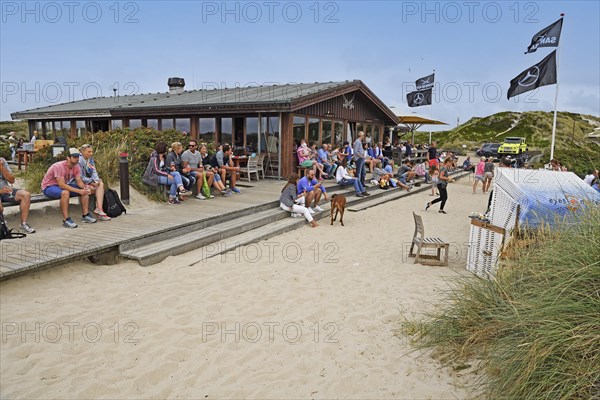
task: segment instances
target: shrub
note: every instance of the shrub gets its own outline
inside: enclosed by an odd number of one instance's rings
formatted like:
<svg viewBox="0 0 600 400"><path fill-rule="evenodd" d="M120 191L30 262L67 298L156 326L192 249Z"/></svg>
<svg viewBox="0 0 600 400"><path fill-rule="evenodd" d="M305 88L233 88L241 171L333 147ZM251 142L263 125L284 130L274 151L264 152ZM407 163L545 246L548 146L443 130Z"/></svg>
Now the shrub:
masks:
<svg viewBox="0 0 600 400"><path fill-rule="evenodd" d="M419 347L439 347L450 360L464 364L465 360L479 358L486 377L483 386L488 398L527 399L596 399L600 390L600 209L596 207L590 209L577 224L563 225L554 230L543 230L517 242L511 250L511 256L500 269L495 280L464 278L455 283L443 305L424 320L408 323L408 330L416 333L415 340Z"/></svg>
<svg viewBox="0 0 600 400"><path fill-rule="evenodd" d="M164 141L168 144L178 141L184 144L190 138L175 130L159 131L149 128L127 129L105 132L99 132L82 137L68 140L68 146L77 148L86 143L91 144L94 149L94 158L98 172L101 178L109 184L116 184L119 180L119 167L120 153L128 153L130 184L136 189L142 192L147 192L148 188L141 180L150 156L157 142ZM34 162L30 163L23 176L26 182L26 188L33 193L39 193L42 179L51 164L66 157L62 155L55 159L51 154L51 148L47 147L37 152ZM213 148L210 143L209 149Z"/></svg>

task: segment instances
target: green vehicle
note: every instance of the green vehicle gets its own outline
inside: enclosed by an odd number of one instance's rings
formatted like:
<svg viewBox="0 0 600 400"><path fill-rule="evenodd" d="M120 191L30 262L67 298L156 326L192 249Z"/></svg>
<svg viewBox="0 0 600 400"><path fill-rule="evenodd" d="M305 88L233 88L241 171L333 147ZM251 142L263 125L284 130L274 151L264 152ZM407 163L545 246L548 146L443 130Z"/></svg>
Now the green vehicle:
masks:
<svg viewBox="0 0 600 400"><path fill-rule="evenodd" d="M526 142L526 138L518 137L507 137L499 148L498 153L500 156L505 155L519 155L525 152L527 152L528 148Z"/></svg>

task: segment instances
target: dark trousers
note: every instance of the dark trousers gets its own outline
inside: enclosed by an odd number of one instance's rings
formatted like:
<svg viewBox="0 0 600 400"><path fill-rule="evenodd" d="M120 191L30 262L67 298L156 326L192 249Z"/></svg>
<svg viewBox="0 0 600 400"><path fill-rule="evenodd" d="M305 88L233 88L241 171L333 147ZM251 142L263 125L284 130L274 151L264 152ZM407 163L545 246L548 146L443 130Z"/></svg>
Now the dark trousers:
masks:
<svg viewBox="0 0 600 400"><path fill-rule="evenodd" d="M439 191L441 197L437 198L431 202L432 205L441 201L440 210L443 210L446 202L448 198L446 185L444 185L438 182L437 187Z"/></svg>

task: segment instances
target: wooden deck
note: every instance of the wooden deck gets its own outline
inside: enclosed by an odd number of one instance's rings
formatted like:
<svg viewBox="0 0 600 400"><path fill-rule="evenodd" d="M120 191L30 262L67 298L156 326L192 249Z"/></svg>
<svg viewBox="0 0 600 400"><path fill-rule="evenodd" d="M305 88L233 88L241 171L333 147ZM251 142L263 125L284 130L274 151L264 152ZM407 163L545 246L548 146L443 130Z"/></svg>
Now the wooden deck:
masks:
<svg viewBox="0 0 600 400"><path fill-rule="evenodd" d="M0 241L0 281L29 271L42 269L70 261L104 253L118 249L119 245L166 231L242 210L252 212L254 208L278 201L280 191L285 182L274 180L262 180L251 184L242 183L245 187L240 186L241 194L233 194L229 197L216 196L209 200L198 200L192 197L180 205L159 204L156 208L136 209L135 204L128 207L128 215L124 214L108 222L99 221L94 224L80 223L73 212L72 217L79 227L75 229L62 228L58 201L56 205L56 212L42 218L55 220L57 225L44 229L36 228L37 232L22 239L6 240Z"/></svg>
<svg viewBox="0 0 600 400"><path fill-rule="evenodd" d="M0 281L26 273L90 257L118 261L117 255L126 255L132 259L140 258L140 265L149 265L142 258L144 251L149 253L148 247L164 246L158 241L195 231L200 235L222 237L224 232L229 236L238 234L245 235L247 230L256 229L277 230L278 223L289 224L293 221L279 221L273 226L261 226L278 220L277 213L279 195L285 182L280 180L263 180L250 183L243 183L239 186L242 193L226 197L217 196L209 200L198 200L192 197L180 205L170 205L158 202L153 208L136 208L135 203L128 207L128 212L108 222L99 221L94 224L79 223L79 218L73 218L80 226L75 229L62 228L58 201L42 218L46 221L52 220L52 226L39 228L31 219L32 224L38 231L22 239L0 241ZM430 188L425 185L408 193L396 189L385 191L374 191L372 198L352 199L349 204L349 209L357 211ZM346 192L351 196L354 190L351 186L340 186L332 181L326 181L325 187L331 191ZM71 216L79 215L79 205L72 205ZM327 211L321 215L317 214L317 219L328 214L329 205L322 205ZM456 171L455 177L459 178L470 174ZM164 254L169 255L169 249L165 249ZM238 224L247 224L237 229Z"/></svg>

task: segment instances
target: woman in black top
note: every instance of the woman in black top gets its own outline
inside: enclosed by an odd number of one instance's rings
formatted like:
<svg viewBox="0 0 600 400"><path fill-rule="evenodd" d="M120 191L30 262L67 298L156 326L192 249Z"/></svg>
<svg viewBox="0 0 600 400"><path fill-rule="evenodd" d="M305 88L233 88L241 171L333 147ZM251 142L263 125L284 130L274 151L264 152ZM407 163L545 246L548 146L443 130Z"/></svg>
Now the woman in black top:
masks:
<svg viewBox="0 0 600 400"><path fill-rule="evenodd" d="M453 180L448 174L449 167L452 161L448 158L446 158L441 169L438 177L439 181L437 185L438 190L440 194L440 197L426 204L426 212L431 205L436 203L441 202L439 213L446 214L444 207L448 198L447 191L447 185L449 182L453 182Z"/></svg>

